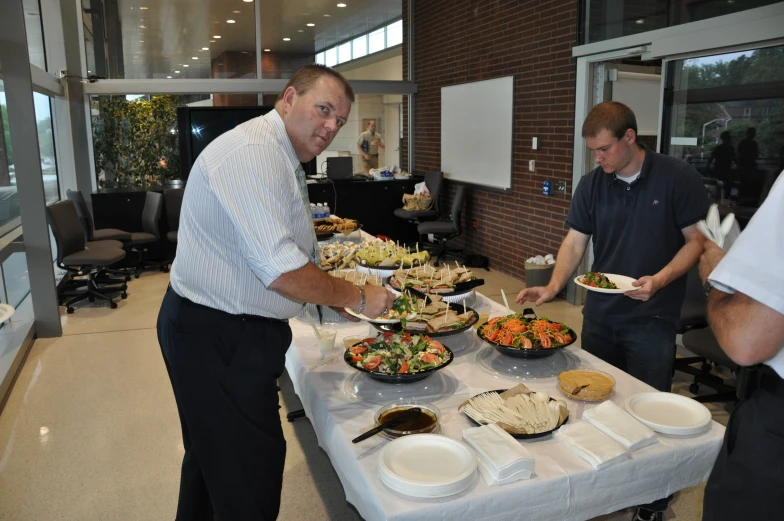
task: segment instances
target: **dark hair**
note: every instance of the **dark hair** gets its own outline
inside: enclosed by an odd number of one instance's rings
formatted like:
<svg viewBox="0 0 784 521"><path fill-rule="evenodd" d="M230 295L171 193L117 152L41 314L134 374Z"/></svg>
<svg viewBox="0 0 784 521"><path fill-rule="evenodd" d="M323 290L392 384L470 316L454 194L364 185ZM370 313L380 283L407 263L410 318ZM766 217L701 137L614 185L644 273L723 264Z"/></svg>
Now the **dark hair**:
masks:
<svg viewBox="0 0 784 521"><path fill-rule="evenodd" d="M294 87L297 94L302 95L315 85L319 78L323 76L328 76L340 83L343 87L346 95L352 103L355 101L354 91L348 81L338 72L331 68L318 64L311 64L300 68L289 80L286 85L277 98L276 102L281 100L286 90L290 87Z"/></svg>
<svg viewBox="0 0 784 521"><path fill-rule="evenodd" d="M632 110L627 106L621 103L612 101L601 103L592 108L585 120L582 127L582 137L596 137L601 131L606 130L620 140L625 134L628 129L632 129L637 135L637 125L636 118Z"/></svg>
<svg viewBox="0 0 784 521"><path fill-rule="evenodd" d="M730 141L732 136L731 135L730 131L724 131L720 134L720 138L722 142L728 142Z"/></svg>

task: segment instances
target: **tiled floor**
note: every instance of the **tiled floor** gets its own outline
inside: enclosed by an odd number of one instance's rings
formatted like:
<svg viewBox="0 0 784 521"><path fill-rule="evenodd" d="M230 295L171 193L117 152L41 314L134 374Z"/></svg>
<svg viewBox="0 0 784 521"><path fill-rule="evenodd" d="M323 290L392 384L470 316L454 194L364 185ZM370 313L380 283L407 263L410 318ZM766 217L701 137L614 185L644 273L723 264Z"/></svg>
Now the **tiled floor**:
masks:
<svg viewBox="0 0 784 521"><path fill-rule="evenodd" d="M86 521L170 520L174 517L179 477L179 464L183 452L175 404L157 343L154 321L169 278L165 273L151 273L129 283L129 296L115 311L99 304L78 309L73 315L63 315L64 337L36 341L23 367L10 398L0 416L0 519L25 521L47 519ZM300 405L289 384L284 378L281 415L288 446L280 520L359 520L359 514L346 502L342 487L324 452L318 447L314 433L307 419L287 424L284 414ZM699 520L701 516L702 486L678 493L664 519ZM495 271L480 273L487 283L481 290L501 303L501 288L512 301L523 284ZM567 323L580 333L580 309L560 301L538 307L537 313ZM630 510L601 517L603 521L630 520ZM717 420L726 424L727 413L721 406L711 406ZM685 392L686 378L679 378L675 389Z"/></svg>

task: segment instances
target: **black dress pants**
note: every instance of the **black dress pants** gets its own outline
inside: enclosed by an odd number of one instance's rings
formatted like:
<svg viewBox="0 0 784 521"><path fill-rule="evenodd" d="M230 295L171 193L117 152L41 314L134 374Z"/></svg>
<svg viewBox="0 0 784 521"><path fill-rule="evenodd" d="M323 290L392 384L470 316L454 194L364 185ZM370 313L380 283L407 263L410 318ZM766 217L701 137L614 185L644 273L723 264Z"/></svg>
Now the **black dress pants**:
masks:
<svg viewBox="0 0 784 521"><path fill-rule="evenodd" d="M769 520L782 519L781 495L784 490L784 383L771 368L763 366L759 386L747 401L741 403L732 415L727 426L723 443L704 491L703 521Z"/></svg>
<svg viewBox="0 0 784 521"><path fill-rule="evenodd" d="M291 331L287 322L260 317L233 315L191 302L169 289L163 301L157 324L158 337L178 408L185 451L182 465L177 517L177 521L216 521L274 520L278 515L286 447L279 415L277 380L284 368L285 354L291 342Z"/></svg>

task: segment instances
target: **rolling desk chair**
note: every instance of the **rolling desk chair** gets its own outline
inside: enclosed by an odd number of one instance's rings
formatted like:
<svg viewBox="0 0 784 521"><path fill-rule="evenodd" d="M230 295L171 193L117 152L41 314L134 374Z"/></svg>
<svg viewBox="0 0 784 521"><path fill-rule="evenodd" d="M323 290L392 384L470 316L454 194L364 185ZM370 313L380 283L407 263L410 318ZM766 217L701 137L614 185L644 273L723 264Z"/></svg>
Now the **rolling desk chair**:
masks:
<svg viewBox="0 0 784 521"><path fill-rule="evenodd" d="M184 193L184 188L173 188L169 189L165 189L164 192L165 208L169 230L167 233L167 238L170 242L177 243L177 233L179 226L179 220Z"/></svg>
<svg viewBox="0 0 784 521"><path fill-rule="evenodd" d="M134 271L134 277L139 278L142 272L149 269L156 269L164 272L168 272L168 263L165 261L158 262L146 260L144 254L148 251L146 245L158 242L160 238L159 223L163 210L164 197L161 193L147 191L142 216L142 223L143 231L131 233L131 237L129 243L131 250L136 252L138 256Z"/></svg>
<svg viewBox="0 0 784 521"><path fill-rule="evenodd" d="M69 314L74 312L73 304L87 298L91 303L97 299L108 301L111 308L116 308L117 304L108 293L121 292L121 298L126 299L124 284L120 287L100 286L96 278L106 267L124 258L127 254L123 249L99 242L87 248L83 229L73 201L65 200L47 206L46 213L57 247L57 266L74 275L87 275L87 281L82 290L72 290L62 293L62 297L72 297L64 303Z"/></svg>
<svg viewBox="0 0 784 521"><path fill-rule="evenodd" d="M420 236L424 235L433 234L438 242L438 249L436 253L436 260L433 266L438 266L442 256L451 255L463 259L462 250L456 249L449 249L446 245L447 241L460 235L462 231L461 215L465 194L466 186L458 186L451 207L449 221L431 221L419 224L417 229Z"/></svg>
<svg viewBox="0 0 784 521"><path fill-rule="evenodd" d="M427 172L424 177L424 181L433 199L433 203L431 208L427 210L421 210L411 211L400 208L394 210L394 215L399 218L404 219L411 223L418 225L423 222L431 221L439 218L440 214L439 201L441 191L443 183L443 172ZM421 244L421 236L419 241Z"/></svg>

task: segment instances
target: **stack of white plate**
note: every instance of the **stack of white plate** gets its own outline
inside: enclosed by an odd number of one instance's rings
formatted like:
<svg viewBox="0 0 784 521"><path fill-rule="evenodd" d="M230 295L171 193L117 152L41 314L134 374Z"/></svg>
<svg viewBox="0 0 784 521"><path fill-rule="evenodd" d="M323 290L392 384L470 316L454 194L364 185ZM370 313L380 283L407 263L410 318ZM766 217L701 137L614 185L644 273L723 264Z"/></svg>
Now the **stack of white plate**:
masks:
<svg viewBox="0 0 784 521"><path fill-rule="evenodd" d="M706 431L712 419L710 411L702 404L690 398L676 394L664 392L637 393L626 401L626 408L634 417L654 431L666 434L681 435L693 435Z"/></svg>
<svg viewBox="0 0 784 521"><path fill-rule="evenodd" d="M477 469L477 459L472 450L462 443L442 435L430 434L417 434L399 438L391 442L382 449L379 459L379 478L386 486L404 495L423 498L433 498L449 496L464 491L472 485L476 477Z"/></svg>
<svg viewBox="0 0 784 521"><path fill-rule="evenodd" d="M389 279L397 268L380 268L365 266L360 264L356 264L355 268L357 272L379 277L384 283Z"/></svg>

